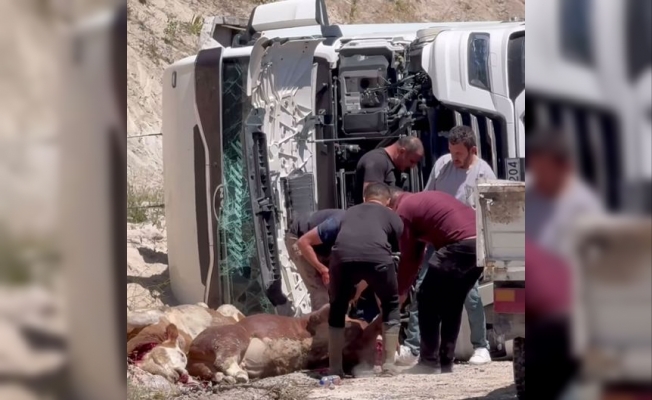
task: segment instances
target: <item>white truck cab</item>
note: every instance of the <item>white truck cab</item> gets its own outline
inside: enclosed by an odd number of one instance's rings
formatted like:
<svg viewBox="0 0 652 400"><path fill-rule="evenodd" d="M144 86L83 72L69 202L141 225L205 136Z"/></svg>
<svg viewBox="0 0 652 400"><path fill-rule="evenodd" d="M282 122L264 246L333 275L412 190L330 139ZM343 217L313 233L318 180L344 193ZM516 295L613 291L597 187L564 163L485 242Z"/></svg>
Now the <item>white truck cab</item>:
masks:
<svg viewBox="0 0 652 400"><path fill-rule="evenodd" d="M330 25L322 1L289 0L255 7L246 30L227 48L208 37L197 54L168 66L163 77L163 147L170 275L173 293L183 303L203 301L213 307L228 301L247 313L266 311L298 316L310 311L309 296L285 249L284 234L294 219L324 208L346 208L353 204L355 164L366 151L390 144L402 135L417 135L423 140L427 155L422 165L405 175L404 188L420 191L436 158L447 152L446 138L439 134L459 124L471 125L478 135L482 155L495 169L500 178L521 179L524 141L522 133L524 85L524 22L464 22L350 25Z"/></svg>

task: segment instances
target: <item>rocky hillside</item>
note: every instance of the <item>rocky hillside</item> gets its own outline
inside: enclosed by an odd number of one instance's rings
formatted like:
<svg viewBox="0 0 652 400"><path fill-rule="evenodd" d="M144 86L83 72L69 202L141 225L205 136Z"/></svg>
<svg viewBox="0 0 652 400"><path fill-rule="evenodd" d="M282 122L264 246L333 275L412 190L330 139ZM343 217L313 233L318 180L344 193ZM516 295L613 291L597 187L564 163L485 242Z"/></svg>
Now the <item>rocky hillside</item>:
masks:
<svg viewBox="0 0 652 400"><path fill-rule="evenodd" d="M128 127L129 136L161 132L161 78L165 67L175 61L195 53L203 17L218 15L248 17L252 8L269 0L128 0ZM331 23L360 23L489 20L506 20L512 17L525 17L525 0L326 0ZM161 136L128 139L129 182L140 191L143 187L148 188L148 193L159 191L162 183Z"/></svg>

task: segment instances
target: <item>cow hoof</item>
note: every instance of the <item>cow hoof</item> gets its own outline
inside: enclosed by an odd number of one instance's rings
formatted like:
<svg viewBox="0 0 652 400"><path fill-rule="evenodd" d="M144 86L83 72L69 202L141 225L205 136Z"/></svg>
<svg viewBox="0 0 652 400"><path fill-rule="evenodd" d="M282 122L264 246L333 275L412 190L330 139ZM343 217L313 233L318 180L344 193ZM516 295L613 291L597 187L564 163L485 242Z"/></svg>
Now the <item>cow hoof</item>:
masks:
<svg viewBox="0 0 652 400"><path fill-rule="evenodd" d="M224 376L224 382L228 384L235 384L237 382L235 377L231 376Z"/></svg>
<svg viewBox="0 0 652 400"><path fill-rule="evenodd" d="M218 372L214 374L213 381L217 383L221 383L224 380L225 376L222 372Z"/></svg>
<svg viewBox="0 0 652 400"><path fill-rule="evenodd" d="M395 364L391 363L386 363L382 365L380 376L389 377L395 376L399 375L401 371L398 368Z"/></svg>
<svg viewBox="0 0 652 400"><path fill-rule="evenodd" d="M236 372L235 379L237 383L248 383L249 380L248 375L246 372L242 371L237 373Z"/></svg>

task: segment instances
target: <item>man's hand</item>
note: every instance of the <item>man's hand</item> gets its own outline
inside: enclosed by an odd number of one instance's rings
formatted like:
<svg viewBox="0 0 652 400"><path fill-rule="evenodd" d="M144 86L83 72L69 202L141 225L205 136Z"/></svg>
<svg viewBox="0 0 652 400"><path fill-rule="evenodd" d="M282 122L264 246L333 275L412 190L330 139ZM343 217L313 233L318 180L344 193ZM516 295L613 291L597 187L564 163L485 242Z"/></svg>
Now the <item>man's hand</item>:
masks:
<svg viewBox="0 0 652 400"><path fill-rule="evenodd" d="M358 303L357 302L366 288L368 287L368 284L363 279L356 287L356 292L353 298L350 303L350 305L354 306Z"/></svg>
<svg viewBox="0 0 652 400"><path fill-rule="evenodd" d="M330 283L329 270L327 269L322 269L324 270L320 270L319 273L324 284L324 285L328 287L329 283Z"/></svg>

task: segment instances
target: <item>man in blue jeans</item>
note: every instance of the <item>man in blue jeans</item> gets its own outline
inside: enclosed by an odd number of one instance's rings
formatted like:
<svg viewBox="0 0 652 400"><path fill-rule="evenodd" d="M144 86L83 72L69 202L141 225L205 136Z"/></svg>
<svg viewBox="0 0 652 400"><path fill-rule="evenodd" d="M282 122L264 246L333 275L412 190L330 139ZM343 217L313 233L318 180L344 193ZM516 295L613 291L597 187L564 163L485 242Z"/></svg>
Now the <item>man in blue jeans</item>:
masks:
<svg viewBox="0 0 652 400"><path fill-rule="evenodd" d="M473 190L477 180L481 176L490 179L497 179L490 166L478 156L475 135L472 129L466 126L456 126L449 132L449 153L441 157L436 161L426 186L425 190L434 190L446 192L466 204L474 208L473 199ZM468 363L479 365L491 362L487 337L484 308L479 292L479 285L477 281L467 296L464 306L467 311L471 333L471 342L474 348L474 353ZM418 316L416 296L413 296L409 310L410 316L407 331L407 336L396 357L397 364L411 365L418 359L420 348ZM416 283L417 289L425 274L425 268L434 250L429 247Z"/></svg>

